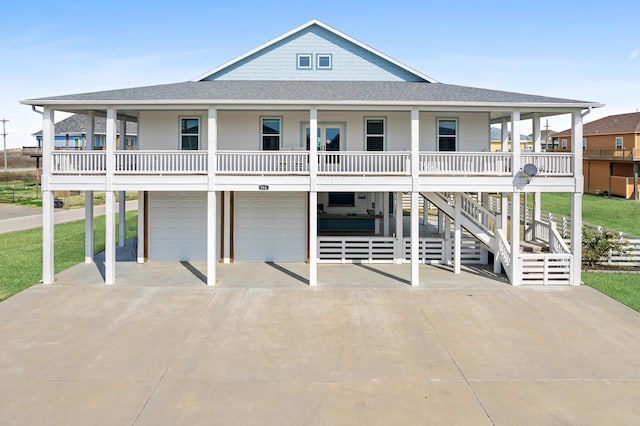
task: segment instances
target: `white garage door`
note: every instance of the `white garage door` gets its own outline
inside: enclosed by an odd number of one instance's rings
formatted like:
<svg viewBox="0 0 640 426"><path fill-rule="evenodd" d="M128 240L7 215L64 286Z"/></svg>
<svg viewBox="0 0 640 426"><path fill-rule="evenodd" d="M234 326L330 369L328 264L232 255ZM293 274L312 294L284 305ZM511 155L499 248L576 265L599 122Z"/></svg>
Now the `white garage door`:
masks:
<svg viewBox="0 0 640 426"><path fill-rule="evenodd" d="M306 193L272 192L235 192L234 256L237 261L305 261L307 253L306 208Z"/></svg>
<svg viewBox="0 0 640 426"><path fill-rule="evenodd" d="M150 260L167 261L174 261L191 260L206 261L207 213L207 200L206 193L196 192L149 192L149 233L148 237L149 249L148 255Z"/></svg>

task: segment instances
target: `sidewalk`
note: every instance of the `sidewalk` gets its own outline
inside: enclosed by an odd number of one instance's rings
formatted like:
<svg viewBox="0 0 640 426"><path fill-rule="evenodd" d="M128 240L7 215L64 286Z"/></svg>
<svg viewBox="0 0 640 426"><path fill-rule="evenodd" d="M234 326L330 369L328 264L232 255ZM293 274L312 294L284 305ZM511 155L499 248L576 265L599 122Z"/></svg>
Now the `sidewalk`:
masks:
<svg viewBox="0 0 640 426"><path fill-rule="evenodd" d="M37 228L42 226L42 209L38 208L23 208L12 206L0 205L0 218L21 214L21 216L15 217L11 217L4 219L0 219L0 234L5 233ZM66 210L57 210L55 213L55 224L64 223L79 220L83 220L85 216L85 212L84 208ZM105 205L99 205L94 207L94 216L101 216L105 214ZM126 211L137 210L137 200L130 200L126 202Z"/></svg>

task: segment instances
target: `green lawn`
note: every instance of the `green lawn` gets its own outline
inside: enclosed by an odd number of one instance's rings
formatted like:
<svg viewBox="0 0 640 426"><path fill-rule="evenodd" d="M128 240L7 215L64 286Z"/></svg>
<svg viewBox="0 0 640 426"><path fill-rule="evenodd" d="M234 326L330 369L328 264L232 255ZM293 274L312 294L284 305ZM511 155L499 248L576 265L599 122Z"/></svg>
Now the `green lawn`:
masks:
<svg viewBox="0 0 640 426"><path fill-rule="evenodd" d="M583 272L582 279L584 283L596 289L606 295L630 307L635 310L640 312L640 274L628 273L611 273Z"/></svg>
<svg viewBox="0 0 640 426"><path fill-rule="evenodd" d="M41 280L42 268L42 228L29 230L0 234L0 257L2 264L2 272L0 276L0 301L5 299L27 288ZM57 273L79 263L84 261L84 220L55 225L55 272ZM95 217L94 228L94 244L95 254L104 250L105 228L105 217ZM137 224L137 212L126 212L127 223ZM127 238L131 238L136 235L136 229L127 229Z"/></svg>
<svg viewBox="0 0 640 426"><path fill-rule="evenodd" d="M596 225L636 235L640 235L640 204L633 201L585 194L583 198L583 222ZM566 193L542 193L541 197L542 203L542 210L563 216L570 217L570 194ZM531 205L533 197L528 197L529 205Z"/></svg>

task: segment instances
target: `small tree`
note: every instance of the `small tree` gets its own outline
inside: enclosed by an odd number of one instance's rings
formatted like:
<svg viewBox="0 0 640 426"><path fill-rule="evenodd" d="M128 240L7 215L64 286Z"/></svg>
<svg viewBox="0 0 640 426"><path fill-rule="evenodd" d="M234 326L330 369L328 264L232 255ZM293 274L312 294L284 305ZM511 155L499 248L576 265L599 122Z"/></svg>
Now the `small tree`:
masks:
<svg viewBox="0 0 640 426"><path fill-rule="evenodd" d="M625 252L624 245L616 233L608 231L591 229L583 226L582 233L582 263L587 265L591 268L595 268L598 263L606 262L609 257L623 255Z"/></svg>

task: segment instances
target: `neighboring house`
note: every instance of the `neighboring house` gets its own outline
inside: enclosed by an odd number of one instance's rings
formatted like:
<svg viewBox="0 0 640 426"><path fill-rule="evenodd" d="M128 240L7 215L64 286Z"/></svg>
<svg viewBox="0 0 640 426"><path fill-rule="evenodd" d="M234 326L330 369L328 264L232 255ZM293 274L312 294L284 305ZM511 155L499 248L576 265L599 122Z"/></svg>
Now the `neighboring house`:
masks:
<svg viewBox="0 0 640 426"><path fill-rule="evenodd" d="M602 105L595 103L443 84L315 19L193 79L180 83L25 100L23 104L43 108L43 215L43 283L53 282L53 191L61 189L87 190L87 218L92 218L92 192L106 192L105 282L112 285L116 280L114 191L139 191L138 262L206 260L208 284L216 284L216 265L220 262L309 262L309 285L318 283L318 262L384 262L410 265L412 286L420 284L420 264L435 262L449 263L457 274L463 262L487 262L492 252L495 271L503 267L512 284L580 284L581 212L581 150L562 154L541 152L540 119L557 114L572 114L574 135L582 139L582 112ZM106 145L103 151L53 151L55 110L77 112L91 117L106 116ZM540 192L571 192L573 217L570 250L549 225L540 220ZM518 143L511 152L488 153L490 124L497 123L519 135L521 120L532 120L534 131L533 152L522 152ZM138 122L138 150L123 151L116 141L117 120ZM440 210L440 220L436 231L421 223L418 206L423 197ZM521 222L520 201L525 193L533 193L537 212L526 224ZM550 252L523 253L523 243L546 241ZM86 222L86 258L89 263L93 255L92 220ZM491 209L489 193L501 193L498 212ZM403 193L407 194L410 216L404 221L402 210Z"/></svg>
<svg viewBox="0 0 640 426"><path fill-rule="evenodd" d="M504 135L501 128L494 127L490 127L490 152L506 152L511 151L511 132L507 130L506 139L503 140ZM533 137L521 134L520 137L520 151L533 151Z"/></svg>
<svg viewBox="0 0 640 426"><path fill-rule="evenodd" d="M583 155L584 192L595 194L610 194L626 198L633 198L637 200L640 198L640 188L638 180L638 175L640 168L640 112L608 116L585 124L581 147ZM572 137L570 129L552 135L555 143L561 151L568 151L572 149Z"/></svg>
<svg viewBox="0 0 640 426"><path fill-rule="evenodd" d="M87 147L87 135L89 132L90 120L86 115L80 114L75 114L60 121L55 124L55 149L92 149L91 147ZM94 136L93 149L104 149L105 144L106 132L106 118L97 116L94 120L94 127L93 132ZM137 138L137 122L129 121L126 128L125 149L135 149ZM38 147L42 147L42 129L32 135L36 138ZM120 135L120 125L118 121L117 126L117 138L119 143Z"/></svg>

